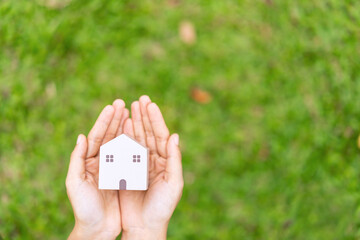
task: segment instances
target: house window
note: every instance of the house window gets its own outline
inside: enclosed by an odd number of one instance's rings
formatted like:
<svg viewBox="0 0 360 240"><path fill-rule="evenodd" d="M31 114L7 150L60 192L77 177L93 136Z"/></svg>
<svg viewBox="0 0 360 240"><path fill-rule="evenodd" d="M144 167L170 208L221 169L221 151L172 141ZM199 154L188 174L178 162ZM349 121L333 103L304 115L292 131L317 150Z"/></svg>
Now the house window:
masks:
<svg viewBox="0 0 360 240"><path fill-rule="evenodd" d="M140 155L133 155L133 162L140 162Z"/></svg>
<svg viewBox="0 0 360 240"><path fill-rule="evenodd" d="M113 162L114 160L114 156L112 155L106 155L106 162Z"/></svg>

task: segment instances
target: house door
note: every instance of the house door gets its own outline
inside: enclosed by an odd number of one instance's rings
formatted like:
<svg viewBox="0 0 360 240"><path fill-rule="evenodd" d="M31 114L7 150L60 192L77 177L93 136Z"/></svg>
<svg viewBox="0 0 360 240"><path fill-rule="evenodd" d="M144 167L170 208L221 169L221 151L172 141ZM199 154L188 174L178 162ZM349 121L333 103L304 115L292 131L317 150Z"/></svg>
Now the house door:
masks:
<svg viewBox="0 0 360 240"><path fill-rule="evenodd" d="M126 180L122 179L121 179L119 183L119 189L122 190L126 190Z"/></svg>

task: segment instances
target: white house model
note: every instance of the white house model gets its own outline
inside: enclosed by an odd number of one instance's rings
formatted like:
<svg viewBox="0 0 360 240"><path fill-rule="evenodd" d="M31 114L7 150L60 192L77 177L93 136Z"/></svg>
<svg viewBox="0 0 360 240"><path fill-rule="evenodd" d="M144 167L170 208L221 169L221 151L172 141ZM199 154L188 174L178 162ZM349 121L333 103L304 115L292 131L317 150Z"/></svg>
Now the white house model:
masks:
<svg viewBox="0 0 360 240"><path fill-rule="evenodd" d="M148 149L131 138L124 134L123 134L106 143L100 147L99 172L99 189L120 190L147 190L148 186Z"/></svg>

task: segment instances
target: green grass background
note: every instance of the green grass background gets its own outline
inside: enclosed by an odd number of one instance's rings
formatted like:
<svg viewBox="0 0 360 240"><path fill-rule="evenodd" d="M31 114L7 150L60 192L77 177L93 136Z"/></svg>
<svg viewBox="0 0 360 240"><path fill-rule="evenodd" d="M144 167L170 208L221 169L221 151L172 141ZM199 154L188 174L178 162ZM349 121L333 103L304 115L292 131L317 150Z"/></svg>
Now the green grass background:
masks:
<svg viewBox="0 0 360 240"><path fill-rule="evenodd" d="M185 182L183 197L171 220L168 233L169 239L360 239L359 151L355 145L359 130L360 100L360 1L323 0L265 1L258 0L218 1L199 0L145 1L93 0L86 1L74 0L67 6L58 10L45 7L32 0L2 0L0 4L0 236L5 239L65 239L75 223L64 185L70 155L79 133L87 133L103 107L117 98L123 98L128 106L142 94L148 94L161 108L171 132L179 132L183 152L183 162ZM185 20L192 22L196 28L197 40L193 45L186 45L180 40L178 32L180 23ZM192 87L200 87L213 95L210 104L199 104L190 97Z"/></svg>

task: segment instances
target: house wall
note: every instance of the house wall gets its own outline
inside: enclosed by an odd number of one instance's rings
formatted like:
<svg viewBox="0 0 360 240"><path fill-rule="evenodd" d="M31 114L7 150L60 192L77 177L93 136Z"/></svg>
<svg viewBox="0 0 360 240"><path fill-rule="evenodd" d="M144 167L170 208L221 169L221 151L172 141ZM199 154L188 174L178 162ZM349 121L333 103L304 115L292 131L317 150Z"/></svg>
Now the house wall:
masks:
<svg viewBox="0 0 360 240"><path fill-rule="evenodd" d="M100 147L99 182L99 189L119 189L119 183L121 179L125 179L127 184L127 190L146 190L148 186L148 153L147 149L126 136L123 135ZM106 162L106 155L114 155L114 162ZM140 162L133 162L133 155L140 155Z"/></svg>

